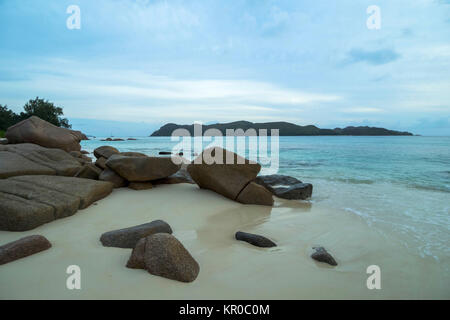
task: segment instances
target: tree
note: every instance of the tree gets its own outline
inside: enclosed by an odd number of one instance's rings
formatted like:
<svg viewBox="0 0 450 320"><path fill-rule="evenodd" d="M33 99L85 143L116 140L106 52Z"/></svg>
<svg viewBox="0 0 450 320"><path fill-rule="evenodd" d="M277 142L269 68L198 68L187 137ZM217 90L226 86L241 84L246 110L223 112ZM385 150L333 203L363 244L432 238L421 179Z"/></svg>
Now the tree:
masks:
<svg viewBox="0 0 450 320"><path fill-rule="evenodd" d="M43 99L39 99L37 96L36 99L32 100L25 104L24 109L25 112L22 112L19 117L22 120L26 119L32 116L36 116L59 127L71 128L71 126L66 118L62 118L63 114L63 108L57 107L52 103Z"/></svg>
<svg viewBox="0 0 450 320"><path fill-rule="evenodd" d="M19 121L19 116L12 111L13 110L8 109L6 105L4 106L0 105L0 131L6 131L8 127L12 126L13 125Z"/></svg>

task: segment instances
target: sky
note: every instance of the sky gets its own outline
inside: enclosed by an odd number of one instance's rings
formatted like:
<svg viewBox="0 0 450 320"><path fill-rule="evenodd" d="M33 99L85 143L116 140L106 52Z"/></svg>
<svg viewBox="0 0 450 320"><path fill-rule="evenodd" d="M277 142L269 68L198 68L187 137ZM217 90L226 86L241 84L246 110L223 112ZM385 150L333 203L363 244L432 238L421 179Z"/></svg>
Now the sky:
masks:
<svg viewBox="0 0 450 320"><path fill-rule="evenodd" d="M257 122L286 121L302 125L312 124L325 128L365 125L383 127L426 135L450 135L450 0L278 0L166 0L0 0L0 103L19 113L28 100L37 96L47 99L61 107L75 129L97 136L148 135L165 123L189 124L197 121L208 123L244 120ZM71 4L80 7L80 29L69 29L66 21L73 15L66 11ZM380 8L380 29L369 29L366 22L372 14L366 11L371 4Z"/></svg>

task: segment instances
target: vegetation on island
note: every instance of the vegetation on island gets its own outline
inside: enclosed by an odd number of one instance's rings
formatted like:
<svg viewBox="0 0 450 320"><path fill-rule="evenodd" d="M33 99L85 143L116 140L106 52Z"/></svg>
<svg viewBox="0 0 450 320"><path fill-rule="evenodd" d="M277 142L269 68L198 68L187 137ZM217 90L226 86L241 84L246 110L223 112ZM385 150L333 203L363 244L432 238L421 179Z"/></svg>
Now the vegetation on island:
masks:
<svg viewBox="0 0 450 320"><path fill-rule="evenodd" d="M227 129L233 129L234 130L241 129L245 131L251 128L256 129L258 134L260 129L267 129L267 134L270 135L270 129L279 129L279 135L282 136L411 136L412 134L408 132L403 132L391 130L383 128L369 127L365 126L361 127L352 127L329 129L321 129L313 125L302 126L286 122L254 123L246 121L235 121L237 122L225 123L220 123L202 126L203 135L207 129L218 129L225 137ZM177 129L185 129L189 131L192 137L194 134L194 125L179 125L171 123L165 125L155 132L150 136L171 136L173 131Z"/></svg>
<svg viewBox="0 0 450 320"><path fill-rule="evenodd" d="M68 119L62 117L64 114L62 108L55 106L52 102L36 97L34 100L32 99L27 102L23 107L24 111L17 114L9 109L7 105L4 106L0 105L0 137L4 137L6 131L9 127L14 125L19 122L27 119L32 116L36 116L56 126L66 128L71 128Z"/></svg>

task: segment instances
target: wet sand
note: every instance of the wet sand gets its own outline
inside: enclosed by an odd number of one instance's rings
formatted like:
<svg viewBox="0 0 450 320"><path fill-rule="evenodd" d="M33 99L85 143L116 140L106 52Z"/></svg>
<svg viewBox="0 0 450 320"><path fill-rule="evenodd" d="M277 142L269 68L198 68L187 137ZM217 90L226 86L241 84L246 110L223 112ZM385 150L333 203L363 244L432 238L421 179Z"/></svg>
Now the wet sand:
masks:
<svg viewBox="0 0 450 320"><path fill-rule="evenodd" d="M367 225L360 217L307 202L277 200L274 208L241 205L206 190L199 190L195 185L167 185L144 191L124 189L116 190L107 198L71 217L53 222L27 232L16 233L0 231L0 245L28 235L38 234L46 236L53 245L51 249L0 267L0 299L349 299L415 299L450 298L449 279L445 271L445 263L439 263L431 258L423 258L410 252L397 240L387 238ZM186 284L151 275L143 270L125 268L132 249L104 248L98 240L103 232L149 222L161 218L170 224L176 236L200 264L200 273L195 282ZM245 231L267 236L279 245L275 249L260 249L234 239L235 231ZM310 259L311 247L316 245L324 246L338 260L339 266L333 268ZM78 265L81 269L81 290L67 290L66 285L68 265ZM368 290L366 268L370 265L378 265L381 269L381 290Z"/></svg>

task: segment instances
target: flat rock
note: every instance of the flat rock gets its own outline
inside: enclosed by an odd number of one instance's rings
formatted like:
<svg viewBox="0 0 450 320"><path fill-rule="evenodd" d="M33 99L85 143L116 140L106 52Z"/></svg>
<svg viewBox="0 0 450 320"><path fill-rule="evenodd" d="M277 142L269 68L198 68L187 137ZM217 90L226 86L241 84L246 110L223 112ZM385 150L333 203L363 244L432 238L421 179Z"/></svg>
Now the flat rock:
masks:
<svg viewBox="0 0 450 320"><path fill-rule="evenodd" d="M257 205L272 206L274 202L271 192L261 185L257 184L251 181L241 192L238 196L236 200L237 201L243 204L250 204Z"/></svg>
<svg viewBox="0 0 450 320"><path fill-rule="evenodd" d="M328 253L325 248L321 247L313 247L313 251L314 249L315 251L311 256L311 258L317 261L321 262L326 263L332 266L336 266L338 265L337 263L331 254Z"/></svg>
<svg viewBox="0 0 450 320"><path fill-rule="evenodd" d="M45 148L35 144L24 143L20 144L0 146L0 178L5 178L23 175L50 175L73 176L81 169L82 163L65 151L58 149Z"/></svg>
<svg viewBox="0 0 450 320"><path fill-rule="evenodd" d="M267 238L260 235L252 234L239 231L235 234L235 238L238 240L247 242L255 246L260 247L266 248L275 247L277 246L274 242Z"/></svg>
<svg viewBox="0 0 450 320"><path fill-rule="evenodd" d="M132 268L145 269L151 274L178 281L185 282L192 282L197 278L200 268L198 264L195 260L182 244L172 235L165 233L158 233L153 235L140 239L133 251L131 256L127 264L127 268Z"/></svg>
<svg viewBox="0 0 450 320"><path fill-rule="evenodd" d="M97 159L101 157L107 159L111 156L115 154L119 154L120 152L116 148L109 146L102 146L100 147L95 149L94 151L94 155Z"/></svg>
<svg viewBox="0 0 450 320"><path fill-rule="evenodd" d="M129 157L121 155L113 155L107 160L106 165L109 168L125 179L131 182L145 182L165 178L175 173L179 170L180 166L173 163L171 158L157 157Z"/></svg>
<svg viewBox="0 0 450 320"><path fill-rule="evenodd" d="M7 244L0 247L0 265L2 265L26 257L51 248L51 244L45 237L38 235L31 235L33 236L28 236L13 242Z"/></svg>
<svg viewBox="0 0 450 320"><path fill-rule="evenodd" d="M218 147L205 149L200 156L195 159L187 168L188 172L193 180L198 184L200 188L212 190L230 199L235 200L241 192L251 181L255 179L261 168L259 164L250 161L232 152Z"/></svg>
<svg viewBox="0 0 450 320"><path fill-rule="evenodd" d="M107 232L102 235L100 239L101 243L106 247L130 248L134 249L138 241L142 238L158 233L165 233L172 234L172 230L170 226L165 222L161 220L157 220L152 222L133 227L116 230Z"/></svg>
<svg viewBox="0 0 450 320"><path fill-rule="evenodd" d="M12 126L7 129L5 136L8 140L10 144L31 143L39 145L44 147L61 149L68 152L71 151L78 151L81 149L80 142L84 136L81 132L58 127L35 116L33 116Z"/></svg>
<svg viewBox="0 0 450 320"><path fill-rule="evenodd" d="M86 208L94 202L99 200L105 197L111 193L113 188L112 184L93 180L69 177L32 175L34 176L21 176L0 180L0 230L13 231L27 231L54 220L67 217L75 214L77 210Z"/></svg>
<svg viewBox="0 0 450 320"><path fill-rule="evenodd" d="M312 195L313 188L312 184L305 183L293 177L281 175L268 175L266 176L258 176L254 181L254 182L263 186L270 191L276 196L280 198L291 200L304 200L310 198Z"/></svg>
<svg viewBox="0 0 450 320"><path fill-rule="evenodd" d="M114 188L120 188L125 187L128 185L128 181L120 176L110 169L106 167L99 176L99 180L109 182L113 184Z"/></svg>

